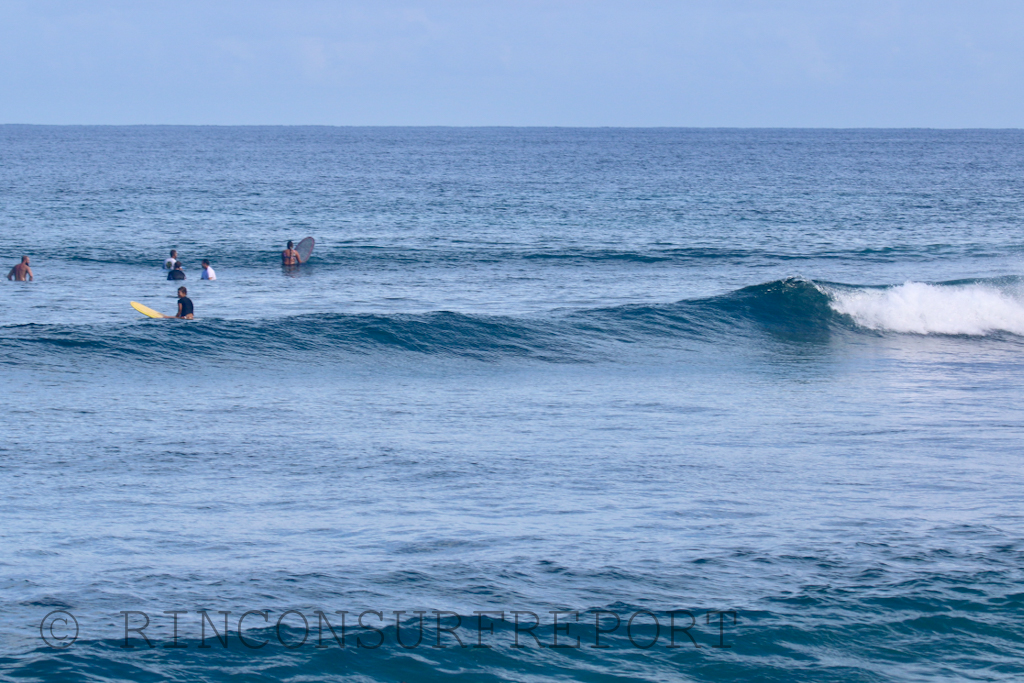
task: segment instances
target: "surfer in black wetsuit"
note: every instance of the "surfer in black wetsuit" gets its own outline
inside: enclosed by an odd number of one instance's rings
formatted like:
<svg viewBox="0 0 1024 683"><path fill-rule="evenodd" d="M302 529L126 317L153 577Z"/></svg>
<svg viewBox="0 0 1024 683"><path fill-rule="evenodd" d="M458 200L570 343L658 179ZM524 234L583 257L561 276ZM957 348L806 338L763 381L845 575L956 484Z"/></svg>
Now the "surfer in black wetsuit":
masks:
<svg viewBox="0 0 1024 683"><path fill-rule="evenodd" d="M180 261L176 261L172 270L168 273L167 280L183 280L187 278L182 268L182 265Z"/></svg>
<svg viewBox="0 0 1024 683"><path fill-rule="evenodd" d="M178 308L176 318L185 319L194 319L194 311L193 302L187 296L187 289L184 287L179 287L178 292Z"/></svg>

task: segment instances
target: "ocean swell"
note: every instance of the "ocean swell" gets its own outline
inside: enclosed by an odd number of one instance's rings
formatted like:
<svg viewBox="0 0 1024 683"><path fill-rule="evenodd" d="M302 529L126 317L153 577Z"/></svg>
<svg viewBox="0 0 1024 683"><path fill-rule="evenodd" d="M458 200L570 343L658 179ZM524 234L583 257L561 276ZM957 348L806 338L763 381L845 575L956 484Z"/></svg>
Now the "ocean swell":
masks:
<svg viewBox="0 0 1024 683"><path fill-rule="evenodd" d="M161 363L169 351L207 361L238 360L247 363L302 357L308 362L323 362L342 355L362 355L399 352L490 361L514 358L570 363L628 359L637 348L691 347L695 344L750 345L766 338L787 343L828 343L836 334L881 333L982 336L1007 333L1024 336L1024 305L1016 294L1017 282L970 281L941 284L908 283L890 287L863 287L786 278L717 296L662 304L635 304L604 308L563 310L536 316L489 316L443 311L415 314L309 314L290 317L247 320L204 319L190 322L137 320L114 325L25 325L1 327L0 335L8 352L2 362L13 364L47 358L65 364L69 350L77 357L95 354L108 359L125 358Z"/></svg>

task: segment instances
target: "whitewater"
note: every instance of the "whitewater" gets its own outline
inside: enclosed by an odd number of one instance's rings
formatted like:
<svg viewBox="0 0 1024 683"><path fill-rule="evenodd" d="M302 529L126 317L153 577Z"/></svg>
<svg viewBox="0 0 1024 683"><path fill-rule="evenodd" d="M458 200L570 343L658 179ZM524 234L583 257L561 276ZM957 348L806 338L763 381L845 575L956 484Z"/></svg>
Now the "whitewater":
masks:
<svg viewBox="0 0 1024 683"><path fill-rule="evenodd" d="M1021 380L1024 375L1024 134L1018 131L344 128L314 127L0 127L0 262L31 256L36 281L0 286L0 483L0 681L44 680L673 681L1016 681L1022 677L1024 546ZM173 323L140 317L129 300L172 313L177 285L186 284L198 319ZM280 269L280 249L309 234L318 241L311 261L296 272ZM185 263L186 282L168 282L161 264L172 247ZM201 259L210 259L219 279L199 281Z"/></svg>
<svg viewBox="0 0 1024 683"><path fill-rule="evenodd" d="M989 283L975 282L940 285L911 282L882 289L862 289L854 291L850 288L835 292L833 308L838 312L848 315L859 325L869 329L904 333L982 336L998 332L1006 332L1018 335L1024 334L1024 305L1019 281Z"/></svg>

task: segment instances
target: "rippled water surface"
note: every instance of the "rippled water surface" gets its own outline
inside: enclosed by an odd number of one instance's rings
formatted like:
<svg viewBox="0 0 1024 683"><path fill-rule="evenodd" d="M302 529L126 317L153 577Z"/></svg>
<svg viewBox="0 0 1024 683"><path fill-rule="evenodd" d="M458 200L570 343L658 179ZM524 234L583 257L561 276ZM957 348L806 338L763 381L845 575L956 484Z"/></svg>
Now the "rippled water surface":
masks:
<svg viewBox="0 0 1024 683"><path fill-rule="evenodd" d="M0 256L8 267L28 253L36 281L0 286L0 425L0 680L702 681L1015 681L1024 676L1024 475L1021 471L1024 361L1024 133L1013 131L843 131L45 127L0 126ZM171 314L176 286L160 268L170 248L179 250L198 319L186 322L144 319L127 305L132 299ZM278 266L283 242L308 235L318 240L311 261L295 273ZM216 282L198 280L202 258L214 262Z"/></svg>

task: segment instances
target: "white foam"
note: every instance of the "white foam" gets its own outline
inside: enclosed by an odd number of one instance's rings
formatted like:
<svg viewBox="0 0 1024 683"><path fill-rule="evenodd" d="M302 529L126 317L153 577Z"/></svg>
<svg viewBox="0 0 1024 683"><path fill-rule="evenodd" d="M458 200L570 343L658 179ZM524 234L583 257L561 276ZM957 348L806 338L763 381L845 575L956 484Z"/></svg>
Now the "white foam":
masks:
<svg viewBox="0 0 1024 683"><path fill-rule="evenodd" d="M848 315L860 326L871 329L906 333L929 334L969 335L981 336L1001 331L1024 335L1024 303L1016 297L992 286L980 284L960 285L936 285L908 282L902 285L878 290L834 290L829 292L831 299L830 305L837 312Z"/></svg>

